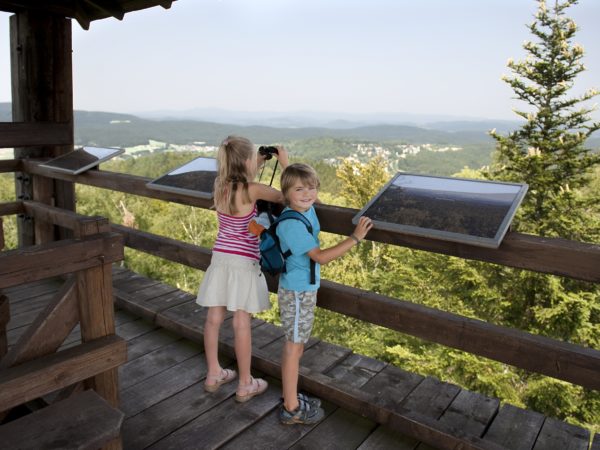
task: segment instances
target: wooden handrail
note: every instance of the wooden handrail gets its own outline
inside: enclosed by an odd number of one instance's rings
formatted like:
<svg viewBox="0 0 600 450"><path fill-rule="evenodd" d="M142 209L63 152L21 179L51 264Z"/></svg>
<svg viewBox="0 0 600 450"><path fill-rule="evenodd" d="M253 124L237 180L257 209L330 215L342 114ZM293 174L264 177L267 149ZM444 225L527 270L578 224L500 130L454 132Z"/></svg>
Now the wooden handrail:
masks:
<svg viewBox="0 0 600 450"><path fill-rule="evenodd" d="M328 281L322 279L317 306L394 330L531 371L547 375L593 389L600 389L600 351L488 323L363 290ZM112 225L113 231L123 234L125 246L205 271L210 263L210 250L164 237L118 225ZM270 279L269 287L272 292L276 292L277 287L274 279Z"/></svg>
<svg viewBox="0 0 600 450"><path fill-rule="evenodd" d="M65 274L122 260L123 256L122 236L115 233L101 233L82 240L63 240L41 245L30 246L25 248L7 251L0 253L0 289L18 285L51 277Z"/></svg>
<svg viewBox="0 0 600 450"><path fill-rule="evenodd" d="M381 230L372 230L369 234L369 240L396 245L468 259L500 264L505 266L568 277L585 281L600 282L600 245L576 242L557 238L546 238L513 232L509 232L498 249L487 248ZM23 170L34 174L157 199L204 208L210 208L213 201L193 197L188 195L171 193L154 190L146 187L149 178L96 170L76 176L57 172L41 167L34 161L23 161ZM316 205L322 231L348 236L353 230L351 219L358 211L354 209L323 205Z"/></svg>
<svg viewBox="0 0 600 450"><path fill-rule="evenodd" d="M0 160L0 173L13 172L17 172L21 170L21 162L20 160L16 160L12 159L14 160Z"/></svg>

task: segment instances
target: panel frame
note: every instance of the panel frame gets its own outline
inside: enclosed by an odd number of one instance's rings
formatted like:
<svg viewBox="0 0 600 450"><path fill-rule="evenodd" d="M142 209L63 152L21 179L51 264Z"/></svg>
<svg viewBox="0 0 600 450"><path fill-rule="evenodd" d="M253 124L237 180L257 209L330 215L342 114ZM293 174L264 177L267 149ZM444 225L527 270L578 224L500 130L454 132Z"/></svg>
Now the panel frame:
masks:
<svg viewBox="0 0 600 450"><path fill-rule="evenodd" d="M52 170L73 175L77 175L96 167L103 162L125 153L125 150L121 148L86 146L82 146L72 151L47 161L39 164L42 167ZM86 151L86 149L93 149L95 148L99 148L111 150L114 152L109 155L98 158L98 160L83 166L77 169L70 169L54 165L52 163L62 159L66 159L68 157L81 150Z"/></svg>
<svg viewBox="0 0 600 450"><path fill-rule="evenodd" d="M352 223L356 225L360 217L366 213L380 198L387 189L401 176L408 176L476 183L514 186L519 188L512 201L509 209L505 215L503 220L497 229L495 236L492 238L477 236L410 225L405 225L372 219L374 228L383 230L436 239L496 249L500 246L502 240L508 231L518 208L527 193L528 187L527 183L517 183L500 181L450 177L406 172L397 172L379 191L352 219Z"/></svg>
<svg viewBox="0 0 600 450"><path fill-rule="evenodd" d="M147 183L146 182L146 187L150 189L178 194L188 195L199 198L209 200L213 199L213 189L211 192L207 192L191 189L176 187L158 183L161 179L172 174L177 171L199 160L209 160L215 162L215 179L218 174L217 160L214 158L203 156L199 156L181 165L158 177Z"/></svg>

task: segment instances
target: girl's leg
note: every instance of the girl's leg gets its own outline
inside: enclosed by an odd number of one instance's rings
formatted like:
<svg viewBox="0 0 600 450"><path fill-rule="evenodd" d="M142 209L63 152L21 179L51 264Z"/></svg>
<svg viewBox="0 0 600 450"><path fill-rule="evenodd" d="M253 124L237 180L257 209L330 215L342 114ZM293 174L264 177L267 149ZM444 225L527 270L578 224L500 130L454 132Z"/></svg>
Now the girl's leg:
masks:
<svg viewBox="0 0 600 450"><path fill-rule="evenodd" d="M234 332L234 345L238 368L240 385L247 385L252 382L250 369L251 365L251 354L252 350L251 345L251 314L245 311L238 310L234 312L233 322Z"/></svg>
<svg viewBox="0 0 600 450"><path fill-rule="evenodd" d="M282 388L283 392L284 406L287 411L293 411L299 406L298 399L298 393L297 389L298 385L299 367L299 362L304 350L304 344L300 343L295 343L286 340L282 352Z"/></svg>
<svg viewBox="0 0 600 450"><path fill-rule="evenodd" d="M217 377L221 374L221 367L218 358L218 343L220 326L224 319L225 315L225 307L221 306L217 306L213 307L209 307L204 329L204 345L207 364L207 375Z"/></svg>

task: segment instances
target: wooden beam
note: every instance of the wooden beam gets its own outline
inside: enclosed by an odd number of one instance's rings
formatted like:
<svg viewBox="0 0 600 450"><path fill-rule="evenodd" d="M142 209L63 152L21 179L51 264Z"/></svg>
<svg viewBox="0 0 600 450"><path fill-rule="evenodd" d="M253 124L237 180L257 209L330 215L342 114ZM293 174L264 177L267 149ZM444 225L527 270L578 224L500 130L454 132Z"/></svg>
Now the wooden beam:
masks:
<svg viewBox="0 0 600 450"><path fill-rule="evenodd" d="M6 326L10 319L10 307L9 300L5 295L0 294L0 361L7 352L8 347L7 334Z"/></svg>
<svg viewBox="0 0 600 450"><path fill-rule="evenodd" d="M123 226L113 224L111 228L113 232L120 233L124 239L124 244L128 247L160 257L178 263L202 270L206 270L210 263L212 252L208 249L200 247L173 239L149 233Z"/></svg>
<svg viewBox="0 0 600 450"><path fill-rule="evenodd" d="M6 369L0 370L0 410L6 410L49 393L73 384L107 370L116 368L127 360L126 341L119 337L114 335L102 338L89 342Z"/></svg>
<svg viewBox="0 0 600 450"><path fill-rule="evenodd" d="M427 238L380 230L372 230L369 234L369 240L454 256L466 259L476 260L586 281L600 282L600 245L583 243L556 238L547 238L512 232L507 234L499 249L494 249ZM48 176L79 183L177 203L206 208L212 207L213 201L148 189L145 184L152 180L147 178L103 171L90 171L78 176L63 174L42 168L32 161L23 161L24 170L33 174ZM325 205L316 205L322 231L348 236L353 230L352 219L358 210Z"/></svg>
<svg viewBox="0 0 600 450"><path fill-rule="evenodd" d="M21 160L12 159L10 160L0 160L0 173L15 172L20 171L21 169ZM0 148L2 148L1 145Z"/></svg>
<svg viewBox="0 0 600 450"><path fill-rule="evenodd" d="M68 145L72 145L73 141L72 130L72 125L67 122L62 122L58 123L52 122L0 122L0 148L26 147L33 146Z"/></svg>
<svg viewBox="0 0 600 450"><path fill-rule="evenodd" d="M7 368L54 352L59 348L78 322L79 318L77 303L77 291L74 277L70 276L59 290L22 335L17 342L0 362L0 368Z"/></svg>
<svg viewBox="0 0 600 450"><path fill-rule="evenodd" d="M491 359L533 372L546 375L592 389L600 390L600 351L510 328L500 326L389 297L327 281L322 281L318 296L317 306L394 330Z"/></svg>
<svg viewBox="0 0 600 450"><path fill-rule="evenodd" d="M4 216L18 214L24 214L24 208L22 202L18 201L16 202L0 203L0 216Z"/></svg>
<svg viewBox="0 0 600 450"><path fill-rule="evenodd" d="M122 237L115 233L102 233L81 241L75 240L65 240L42 245L7 251L0 254L0 289L25 283L74 272L105 264L109 264L123 259Z"/></svg>
<svg viewBox="0 0 600 450"><path fill-rule="evenodd" d="M104 232L108 232L110 227L107 219L99 216L92 217L79 214L74 212L51 206L39 202L29 201L23 201L23 208L26 214L34 218L35 220L60 226L74 231L74 237L78 238Z"/></svg>

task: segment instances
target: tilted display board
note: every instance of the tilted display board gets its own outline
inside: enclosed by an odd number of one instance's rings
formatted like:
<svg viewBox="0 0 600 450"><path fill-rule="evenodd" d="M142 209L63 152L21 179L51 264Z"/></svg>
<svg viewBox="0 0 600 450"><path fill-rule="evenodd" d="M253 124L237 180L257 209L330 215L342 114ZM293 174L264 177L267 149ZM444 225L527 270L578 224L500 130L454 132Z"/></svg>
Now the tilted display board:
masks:
<svg viewBox="0 0 600 450"><path fill-rule="evenodd" d="M199 157L187 163L148 183L147 187L153 189L176 193L180 193L202 198L208 199L212 198L213 194L214 182L217 175L217 161L213 158Z"/></svg>
<svg viewBox="0 0 600 450"><path fill-rule="evenodd" d="M76 175L97 166L102 162L124 153L124 150L119 148L106 148L86 146L75 150L43 163L39 166L57 171L64 172L69 174Z"/></svg>
<svg viewBox="0 0 600 450"><path fill-rule="evenodd" d="M517 209L523 199L528 187L525 183L513 183L433 176L405 173L397 173L361 211L351 221L356 224L360 216L365 215L373 220L374 228L493 248L498 247L506 233Z"/></svg>

